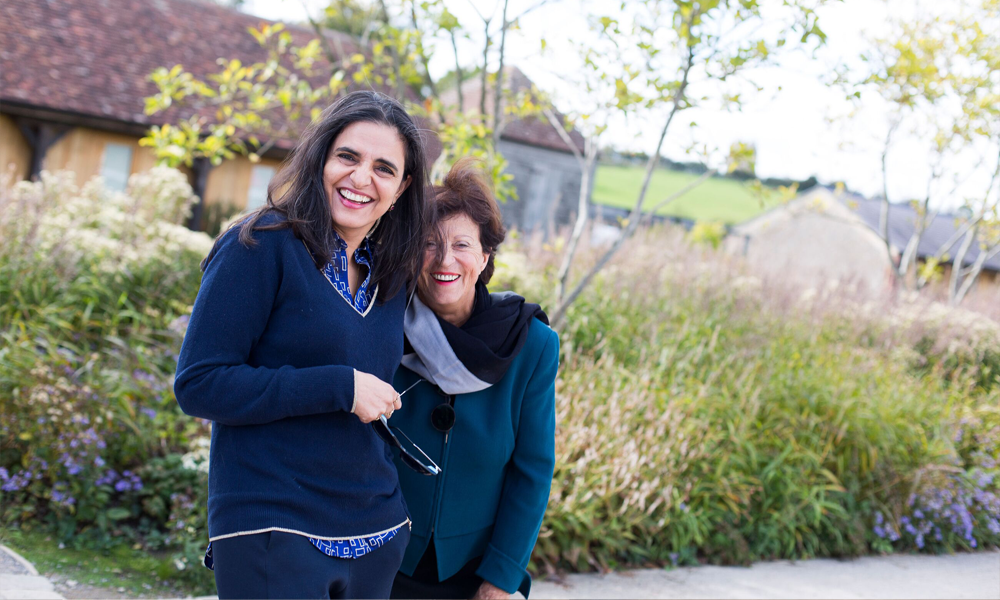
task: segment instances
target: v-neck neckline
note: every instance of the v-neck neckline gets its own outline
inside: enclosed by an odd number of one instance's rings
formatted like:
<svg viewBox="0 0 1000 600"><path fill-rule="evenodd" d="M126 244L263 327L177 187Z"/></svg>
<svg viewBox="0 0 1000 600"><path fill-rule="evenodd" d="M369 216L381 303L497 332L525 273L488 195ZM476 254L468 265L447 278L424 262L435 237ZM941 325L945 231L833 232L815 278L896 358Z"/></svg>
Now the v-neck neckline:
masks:
<svg viewBox="0 0 1000 600"><path fill-rule="evenodd" d="M358 314L362 317L366 317L369 313L376 302L378 291L378 284L373 292L371 299L367 307L364 312L360 311L353 302L348 300L336 287L330 279L324 273L319 272L320 276L327 281L333 290L335 295L350 306Z"/></svg>
<svg viewBox="0 0 1000 600"><path fill-rule="evenodd" d="M361 311L353 304L353 298L349 301L336 287L334 283L330 279L323 271L323 269L318 269L317 274L325 280L329 284L335 295L342 301L346 303L360 316L364 318L369 314L376 302L379 288L377 284L374 290L371 299L365 311ZM309 250L304 240L301 241L308 254Z"/></svg>

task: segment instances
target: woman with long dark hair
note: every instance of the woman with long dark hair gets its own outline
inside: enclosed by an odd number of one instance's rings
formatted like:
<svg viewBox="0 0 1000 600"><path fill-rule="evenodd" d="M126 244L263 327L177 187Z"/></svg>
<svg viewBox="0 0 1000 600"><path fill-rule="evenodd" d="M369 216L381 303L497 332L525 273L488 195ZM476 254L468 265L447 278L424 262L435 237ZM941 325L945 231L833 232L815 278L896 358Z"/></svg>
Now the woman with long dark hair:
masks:
<svg viewBox="0 0 1000 600"><path fill-rule="evenodd" d="M389 382L402 357L406 283L414 279L422 249L425 161L417 125L396 101L374 92L355 92L333 103L309 129L268 189L268 203L221 235L203 265L204 275L178 362L175 390L180 407L188 414L212 421L208 511L210 545L205 565L213 567L220 598L387 598L409 538L409 520L385 433L375 428L402 403Z"/></svg>

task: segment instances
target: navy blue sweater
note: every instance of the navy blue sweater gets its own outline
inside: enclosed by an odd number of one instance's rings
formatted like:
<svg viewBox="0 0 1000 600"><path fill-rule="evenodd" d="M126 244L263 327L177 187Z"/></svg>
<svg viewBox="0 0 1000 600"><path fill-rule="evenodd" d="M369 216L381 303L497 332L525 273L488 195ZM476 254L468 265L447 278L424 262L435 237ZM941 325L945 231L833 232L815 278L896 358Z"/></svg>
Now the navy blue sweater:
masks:
<svg viewBox="0 0 1000 600"><path fill-rule="evenodd" d="M382 305L378 296L364 317L350 305L314 265L304 244L288 229L254 232L255 247L241 245L235 230L225 235L205 272L180 354L174 388L178 402L185 413L213 421L209 479L208 521L210 539L270 530L282 530L323 538L345 538L377 533L398 526L408 519L391 453L372 428L350 413L354 397L354 368L390 382L402 356L405 294L400 293Z"/></svg>

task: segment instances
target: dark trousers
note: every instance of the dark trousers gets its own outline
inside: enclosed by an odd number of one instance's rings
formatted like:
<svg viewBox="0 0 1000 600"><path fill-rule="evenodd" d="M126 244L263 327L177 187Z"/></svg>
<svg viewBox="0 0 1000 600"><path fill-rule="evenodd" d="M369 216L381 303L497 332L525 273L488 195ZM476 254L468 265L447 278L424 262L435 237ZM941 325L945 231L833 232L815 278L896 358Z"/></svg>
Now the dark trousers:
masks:
<svg viewBox="0 0 1000 600"><path fill-rule="evenodd" d="M304 536L276 531L217 540L212 543L217 591L220 599L283 598L333 599L338 598L389 598L394 576L400 566L410 535L410 527L404 526L393 538L383 546L359 558L345 559L327 556L319 550Z"/></svg>
<svg viewBox="0 0 1000 600"><path fill-rule="evenodd" d="M432 539L411 577L397 572L392 591L391 599L469 599L476 593L484 579L475 574L481 562L481 556L467 562L460 571L443 581L438 580L435 546Z"/></svg>

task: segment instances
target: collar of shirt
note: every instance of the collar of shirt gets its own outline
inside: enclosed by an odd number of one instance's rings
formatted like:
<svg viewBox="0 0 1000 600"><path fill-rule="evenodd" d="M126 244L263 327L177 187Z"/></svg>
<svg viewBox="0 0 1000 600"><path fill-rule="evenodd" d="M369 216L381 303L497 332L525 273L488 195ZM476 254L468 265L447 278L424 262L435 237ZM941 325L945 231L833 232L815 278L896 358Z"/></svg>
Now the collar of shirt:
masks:
<svg viewBox="0 0 1000 600"><path fill-rule="evenodd" d="M360 266L364 266L367 272L353 299L346 275L348 266L347 243L334 231L337 248L330 262L324 270L324 273L339 293L353 306L360 312L365 313L372 300L372 294L368 288L371 278L374 257L373 246L370 242L369 238L365 237L354 252L355 262Z"/></svg>

